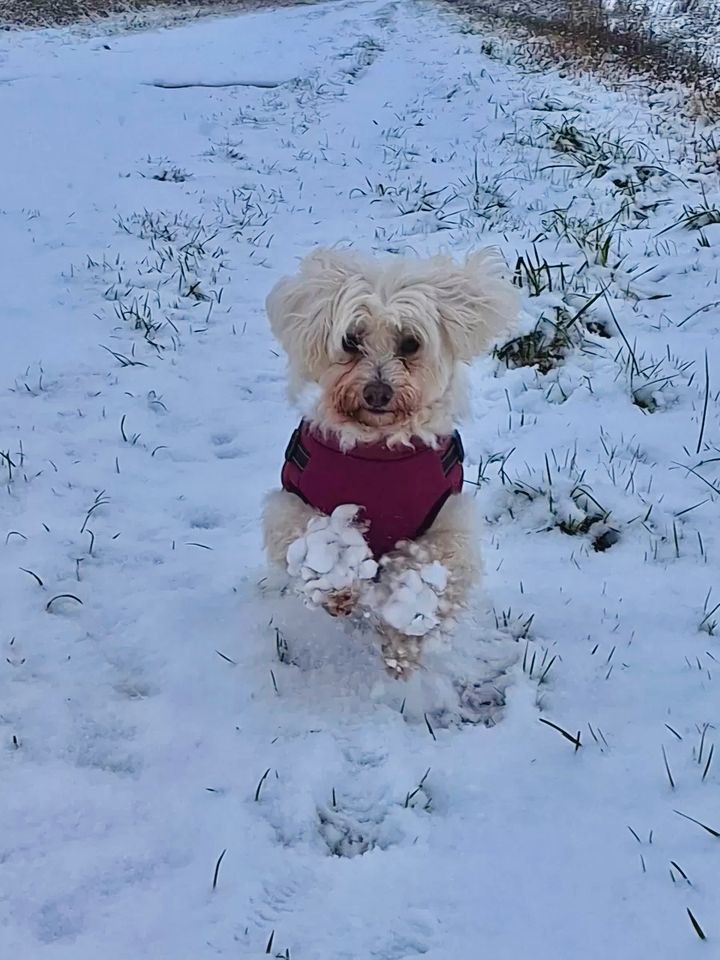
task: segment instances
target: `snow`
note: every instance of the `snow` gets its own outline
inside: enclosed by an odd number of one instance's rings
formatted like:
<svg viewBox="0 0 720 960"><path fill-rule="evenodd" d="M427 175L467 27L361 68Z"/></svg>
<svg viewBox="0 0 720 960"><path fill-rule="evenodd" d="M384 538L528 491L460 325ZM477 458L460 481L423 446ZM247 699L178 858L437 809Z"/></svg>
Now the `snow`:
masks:
<svg viewBox="0 0 720 960"><path fill-rule="evenodd" d="M279 10L127 35L38 32L0 36L2 341L0 356L0 643L0 926L3 955L37 960L280 956L300 960L446 960L482 952L499 960L712 956L720 936L716 837L678 812L718 831L717 691L720 440L716 131L682 118L683 91L607 90L593 79L540 71L508 42L476 35L431 5L369 1ZM463 252L491 241L522 266L525 334L579 314L546 371L487 358L471 373L473 419L463 426L468 478L484 517L485 588L453 636L428 648L424 669L407 682L386 677L371 634L279 592L263 565L259 516L298 414L286 402L284 362L262 316L265 293L315 243L349 243L380 252ZM285 81L280 87L152 87L152 79ZM529 348L527 340L503 352L512 360ZM701 943L687 910L708 936Z"/></svg>
<svg viewBox="0 0 720 960"><path fill-rule="evenodd" d="M352 606L344 612L366 621L385 623L411 637L423 637L440 624L439 611L442 594L447 587L448 573L445 567L437 561L419 565L417 569L392 570L388 565L377 583L378 566L363 535L358 505L339 505L330 517L318 516L309 520L305 533L290 544L287 553L287 570L298 593L310 607L335 606L333 600L339 593L341 601L352 599Z"/></svg>
<svg viewBox="0 0 720 960"><path fill-rule="evenodd" d="M306 533L291 544L287 553L287 569L292 578L299 578L300 594L312 605L321 605L328 593L352 587L357 581L371 580L377 574L377 564L374 560L361 530L356 525L356 518L360 508L356 505L341 505L336 508L330 517L315 517L309 521Z"/></svg>
<svg viewBox="0 0 720 960"><path fill-rule="evenodd" d="M383 579L374 587L371 597L370 605L376 612L379 619L409 636L423 637L440 624L439 611L442 594L447 585L448 574L446 568L437 561L421 566L417 569L391 571L389 577Z"/></svg>

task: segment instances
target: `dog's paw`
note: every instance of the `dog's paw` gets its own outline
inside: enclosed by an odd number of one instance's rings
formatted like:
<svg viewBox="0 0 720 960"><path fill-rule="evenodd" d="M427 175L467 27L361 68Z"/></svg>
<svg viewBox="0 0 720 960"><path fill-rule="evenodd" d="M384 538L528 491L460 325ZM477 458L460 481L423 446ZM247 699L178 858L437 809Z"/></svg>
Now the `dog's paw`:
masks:
<svg viewBox="0 0 720 960"><path fill-rule="evenodd" d="M322 603L323 609L330 615L334 617L349 617L354 611L359 598L359 589L349 586L344 588L330 592L325 597Z"/></svg>
<svg viewBox="0 0 720 960"><path fill-rule="evenodd" d="M423 637L439 626L445 614L443 597L448 581L447 569L437 561L415 567L409 567L391 561L384 567L380 582L372 588L371 606L381 623L408 637Z"/></svg>
<svg viewBox="0 0 720 960"><path fill-rule="evenodd" d="M445 628L453 623L452 615L454 611L452 577L451 573L428 543L421 541L403 541L397 544L396 550L381 559L381 576L372 588L372 608L377 619L383 624L407 636L423 637L437 628Z"/></svg>
<svg viewBox="0 0 720 960"><path fill-rule="evenodd" d="M354 611L359 592L358 587L361 582L372 580L377 571L377 564L356 521L359 508L353 505L341 505L331 515L314 517L308 524L305 534L290 545L287 552L288 573L295 581L298 591L310 606L321 606L333 616L347 616Z"/></svg>
<svg viewBox="0 0 720 960"><path fill-rule="evenodd" d="M420 664L422 649L422 637L409 636L404 632L385 625L381 634L381 654L387 672L394 679L407 679L410 675Z"/></svg>

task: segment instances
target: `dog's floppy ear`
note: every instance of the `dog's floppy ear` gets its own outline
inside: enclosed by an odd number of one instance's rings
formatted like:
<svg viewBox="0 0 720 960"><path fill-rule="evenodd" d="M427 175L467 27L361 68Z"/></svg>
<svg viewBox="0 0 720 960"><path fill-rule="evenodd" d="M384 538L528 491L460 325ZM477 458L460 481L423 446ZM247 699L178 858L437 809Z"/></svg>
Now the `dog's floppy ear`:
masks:
<svg viewBox="0 0 720 960"><path fill-rule="evenodd" d="M507 267L499 251L494 248L487 248L468 256L463 264L457 264L449 258L441 257L433 258L429 280L444 329L448 336L458 359L468 362L485 352L492 341L502 333L512 328L517 320L519 300L516 290L509 277Z"/></svg>
<svg viewBox="0 0 720 960"><path fill-rule="evenodd" d="M317 249L302 260L297 274L280 280L269 293L266 302L266 310L273 333L282 345L300 377L313 378L313 372L322 365L332 324L333 304L346 283L363 272L360 258L349 250Z"/></svg>

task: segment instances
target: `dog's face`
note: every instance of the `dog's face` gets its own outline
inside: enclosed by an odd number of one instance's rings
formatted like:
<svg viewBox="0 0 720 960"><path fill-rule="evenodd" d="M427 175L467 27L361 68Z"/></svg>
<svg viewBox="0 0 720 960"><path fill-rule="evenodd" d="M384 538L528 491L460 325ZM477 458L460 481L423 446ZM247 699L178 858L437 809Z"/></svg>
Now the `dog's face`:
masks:
<svg viewBox="0 0 720 960"><path fill-rule="evenodd" d="M298 395L307 384L318 385L321 393L313 416L321 426L358 441L443 433L449 430L461 400L457 377L458 366L482 352L491 340L514 321L516 310L514 289L502 276L501 263L491 251L477 254L461 266L447 258L367 260L349 251L318 251L303 261L298 276L282 280L268 296L267 307L272 328L288 354L292 394Z"/></svg>
<svg viewBox="0 0 720 960"><path fill-rule="evenodd" d="M318 371L317 381L322 389L321 405L324 416L340 427L355 423L381 432L401 430L445 394L452 374L452 359L441 338L436 324L429 322L422 306L405 293L383 298L362 281L347 291L352 302L338 304L339 311L328 338L324 368Z"/></svg>

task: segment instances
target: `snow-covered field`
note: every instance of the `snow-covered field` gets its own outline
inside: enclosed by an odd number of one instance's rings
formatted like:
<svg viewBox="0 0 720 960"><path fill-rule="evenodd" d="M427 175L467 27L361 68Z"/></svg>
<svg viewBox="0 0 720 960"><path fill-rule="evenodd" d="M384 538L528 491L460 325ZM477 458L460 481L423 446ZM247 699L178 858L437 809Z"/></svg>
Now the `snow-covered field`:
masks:
<svg viewBox="0 0 720 960"><path fill-rule="evenodd" d="M184 960L273 956L301 960L454 960L461 957L634 960L717 956L720 933L720 756L713 757L720 715L720 348L720 209L716 134L681 120L682 94L640 102L631 86L612 94L593 81L520 66L510 46L462 31L458 21L426 4L369 0L204 21L173 30L82 39L68 31L4 36L0 41L0 270L2 285L0 391L0 911L1 956L34 960ZM284 364L262 314L267 289L314 244L352 244L379 252L464 251L499 242L523 286L523 337L477 367L472 380L474 418L463 433L485 526L486 585L449 651L409 684L387 680L371 640L278 594L264 578L258 515L296 418L284 398Z"/></svg>

